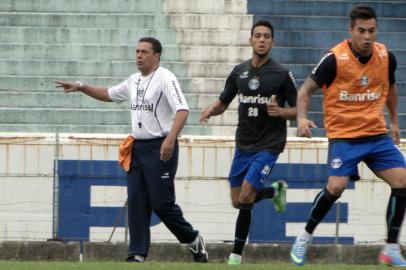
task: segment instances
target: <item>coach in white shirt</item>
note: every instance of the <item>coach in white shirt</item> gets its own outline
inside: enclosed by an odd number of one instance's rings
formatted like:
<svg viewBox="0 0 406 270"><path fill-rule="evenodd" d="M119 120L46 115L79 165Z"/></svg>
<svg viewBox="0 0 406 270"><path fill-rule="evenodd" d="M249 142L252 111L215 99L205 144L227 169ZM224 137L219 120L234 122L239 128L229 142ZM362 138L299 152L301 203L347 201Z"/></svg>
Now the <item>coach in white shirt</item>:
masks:
<svg viewBox="0 0 406 270"><path fill-rule="evenodd" d="M119 84L109 88L84 85L80 82L56 81L57 87L62 87L66 93L78 91L102 101L119 103L125 101L130 101L132 125L132 134L135 140L132 150L132 158L130 168L127 173L128 213L130 240L127 262L143 262L148 254L150 243L150 223L151 211L153 210L180 242L189 244L189 248L196 262L207 262L208 257L202 237L184 218L181 209L175 202L175 195L174 180L176 172L178 159L178 144L177 137L187 120L189 109L178 82L174 74L168 70L159 66L162 49L160 41L151 37L143 37L138 42L136 50L136 62L140 73L135 73Z"/></svg>

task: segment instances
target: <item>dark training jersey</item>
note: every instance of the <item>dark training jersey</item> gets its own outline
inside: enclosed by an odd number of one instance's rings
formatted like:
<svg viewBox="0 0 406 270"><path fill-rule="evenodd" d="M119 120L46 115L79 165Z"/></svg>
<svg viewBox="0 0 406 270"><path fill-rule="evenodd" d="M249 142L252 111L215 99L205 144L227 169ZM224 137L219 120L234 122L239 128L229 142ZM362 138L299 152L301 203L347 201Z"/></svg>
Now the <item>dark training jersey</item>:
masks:
<svg viewBox="0 0 406 270"><path fill-rule="evenodd" d="M258 68L253 67L250 59L234 67L226 80L225 87L219 98L223 104L229 105L233 99L237 96L239 104L238 109L238 124L236 132L236 147L242 150L250 152L255 152L265 150L275 153L282 152L286 143L287 131L286 120L279 117L272 117L268 115L266 106L271 100L271 95L276 95L276 99L279 107L285 107L286 102L291 107L295 107L297 94L296 88L297 86L292 73L271 59L266 63Z"/></svg>

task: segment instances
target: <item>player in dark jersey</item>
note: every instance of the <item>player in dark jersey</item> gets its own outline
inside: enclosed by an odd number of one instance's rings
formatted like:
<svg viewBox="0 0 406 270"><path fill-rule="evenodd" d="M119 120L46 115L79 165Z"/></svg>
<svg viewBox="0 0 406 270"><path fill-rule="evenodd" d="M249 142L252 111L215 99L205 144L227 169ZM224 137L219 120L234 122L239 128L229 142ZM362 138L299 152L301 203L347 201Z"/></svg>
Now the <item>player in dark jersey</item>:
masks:
<svg viewBox="0 0 406 270"><path fill-rule="evenodd" d="M392 266L401 267L406 267L406 261L401 254L398 239L404 216L406 205L406 166L404 157L395 144L399 143L400 137L396 107L397 103L397 88L395 81L396 58L386 48L383 44L376 42L377 30L377 18L374 10L368 6L362 5L356 5L350 12L350 30L351 38L340 43L333 48L322 59L304 83L298 94L298 135L311 138L311 128L316 125L306 117L312 93L320 87L323 87L324 117L324 124L329 141L328 166L328 184L316 197L305 228L296 239L290 254L292 262L299 266L304 264L308 247L312 240L314 231L337 199L341 196L350 180L359 180L357 165L362 161L374 172L376 176L384 180L391 188L391 193L386 214L387 220L387 243L379 254L379 261ZM391 128L390 132L392 137L388 136L388 131L383 113L385 104L388 110Z"/></svg>
<svg viewBox="0 0 406 270"><path fill-rule="evenodd" d="M283 212L286 207L286 183L282 181L275 182L270 186L264 186L265 180L270 173L279 155L283 150L286 142L287 132L286 120L296 116L296 83L292 73L268 57L274 41L274 32L272 24L267 21L259 21L252 26L249 42L253 49L253 54L252 58L234 67L226 81L225 87L219 98L213 104L202 111L200 120L203 124L212 116L220 115L226 110L233 99L237 96L239 102L238 113L238 124L236 134L236 149L229 177L231 192L232 203L235 208L240 209L236 224L234 246L228 261L229 264L240 264L242 252L248 235L251 222L251 211L254 203L266 198L272 198L276 211ZM286 103L290 106L285 108Z"/></svg>

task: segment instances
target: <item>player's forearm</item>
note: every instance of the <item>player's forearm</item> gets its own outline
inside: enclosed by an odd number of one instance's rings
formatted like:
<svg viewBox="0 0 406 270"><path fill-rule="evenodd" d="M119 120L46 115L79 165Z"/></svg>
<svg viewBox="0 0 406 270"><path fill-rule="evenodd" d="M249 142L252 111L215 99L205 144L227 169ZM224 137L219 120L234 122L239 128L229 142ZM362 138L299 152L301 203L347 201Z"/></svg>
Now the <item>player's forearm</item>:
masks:
<svg viewBox="0 0 406 270"><path fill-rule="evenodd" d="M98 100L109 102L112 102L108 94L108 89L104 87L97 87L88 85L84 85L78 90L85 94L89 96Z"/></svg>
<svg viewBox="0 0 406 270"><path fill-rule="evenodd" d="M282 108L282 113L281 118L289 120L289 119L293 119L296 118L297 114L297 108L295 107L291 107L289 108Z"/></svg>
<svg viewBox="0 0 406 270"><path fill-rule="evenodd" d="M218 99L211 105L210 110L210 116L215 116L219 115L223 113L227 110L228 106L224 104Z"/></svg>
<svg viewBox="0 0 406 270"><path fill-rule="evenodd" d="M309 78L306 79L304 83L301 87L298 93L297 100L297 117L298 119L307 118L307 114L310 104L311 97L314 91L318 89L318 86L314 80L309 77Z"/></svg>
<svg viewBox="0 0 406 270"><path fill-rule="evenodd" d="M398 121L397 106L398 100L397 95L398 93L396 84L392 84L394 85L391 85L388 93L386 104L388 111L390 123L393 125L398 125Z"/></svg>
<svg viewBox="0 0 406 270"><path fill-rule="evenodd" d="M172 139L175 140L183 128L186 122L188 117L189 111L185 110L180 110L176 112L172 126L171 130L167 136L167 137Z"/></svg>

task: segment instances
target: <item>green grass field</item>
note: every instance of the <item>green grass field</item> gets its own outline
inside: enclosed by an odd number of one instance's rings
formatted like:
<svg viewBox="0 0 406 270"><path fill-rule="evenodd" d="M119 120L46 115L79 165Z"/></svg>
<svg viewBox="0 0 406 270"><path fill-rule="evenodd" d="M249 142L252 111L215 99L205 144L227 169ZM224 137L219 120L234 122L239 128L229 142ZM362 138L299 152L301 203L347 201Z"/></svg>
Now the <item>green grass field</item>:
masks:
<svg viewBox="0 0 406 270"><path fill-rule="evenodd" d="M358 270L381 269L388 269L388 266L372 265L307 265L303 267L297 267L293 265L280 263L274 264L246 264L235 266L229 266L225 264L216 264L212 263L206 264L181 263L161 262L150 262L142 264L109 262L86 262L82 263L64 262L27 262L5 261L0 261L0 270L66 270L70 269L81 270L125 270L129 269L152 270L210 270L228 270L232 269L257 270L326 270Z"/></svg>

